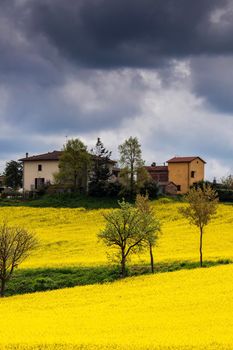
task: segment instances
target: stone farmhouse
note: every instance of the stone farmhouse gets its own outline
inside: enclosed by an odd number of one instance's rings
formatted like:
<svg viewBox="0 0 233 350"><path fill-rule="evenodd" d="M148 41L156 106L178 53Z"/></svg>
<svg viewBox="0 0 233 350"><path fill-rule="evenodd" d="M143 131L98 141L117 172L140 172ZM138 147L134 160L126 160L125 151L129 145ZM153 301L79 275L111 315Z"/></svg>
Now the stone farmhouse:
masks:
<svg viewBox="0 0 233 350"><path fill-rule="evenodd" d="M153 162L151 166L145 166L145 168L153 179L158 182L163 192L169 194L185 194L194 183L204 180L204 169L206 162L198 156L194 156L192 157L175 157L170 159L163 165L157 165ZM54 174L58 172L59 158L62 152L60 151L54 151L43 154L30 156L27 153L25 158L20 159L23 163L23 188L25 192L36 191L44 185L48 183L53 184L54 182ZM113 178L118 178L119 169L115 168L116 162L117 161L109 160L109 171L113 174Z"/></svg>

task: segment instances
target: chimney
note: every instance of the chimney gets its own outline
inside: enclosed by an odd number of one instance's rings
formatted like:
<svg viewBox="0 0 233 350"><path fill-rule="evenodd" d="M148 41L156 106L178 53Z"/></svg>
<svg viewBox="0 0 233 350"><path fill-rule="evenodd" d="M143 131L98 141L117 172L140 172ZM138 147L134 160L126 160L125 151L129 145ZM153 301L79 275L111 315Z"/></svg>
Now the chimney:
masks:
<svg viewBox="0 0 233 350"><path fill-rule="evenodd" d="M26 158L28 158L28 151L26 154Z"/></svg>

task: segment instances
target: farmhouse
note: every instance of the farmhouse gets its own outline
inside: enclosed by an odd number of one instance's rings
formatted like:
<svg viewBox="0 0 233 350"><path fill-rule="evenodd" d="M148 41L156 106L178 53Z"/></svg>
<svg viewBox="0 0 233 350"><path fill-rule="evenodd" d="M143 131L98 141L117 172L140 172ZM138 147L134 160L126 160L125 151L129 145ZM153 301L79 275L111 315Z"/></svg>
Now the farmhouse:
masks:
<svg viewBox="0 0 233 350"><path fill-rule="evenodd" d="M197 156L191 157L175 157L168 160L167 163L168 165L159 166L154 163L150 166L145 167L149 174L155 181L159 182L164 192L170 194L183 194L187 193L190 187L194 184L200 181L204 181L204 167L206 163L203 159Z"/></svg>
<svg viewBox="0 0 233 350"><path fill-rule="evenodd" d="M58 167L59 162L59 158L61 154L61 151L48 152L48 153L30 156L26 152L26 157L18 160L23 161L23 187L24 191L34 191L38 189L42 186L47 183L54 184L54 174L58 172L59 168Z"/></svg>
<svg viewBox="0 0 233 350"><path fill-rule="evenodd" d="M158 165L154 163L150 166L145 167L152 179L159 183L162 190L162 192L169 194L183 194L187 193L190 187L197 182L204 180L204 169L206 162L198 156L194 156L190 157L176 157L169 159L166 163L168 164ZM29 157L27 152L25 158L20 159L23 163L23 187L24 191L36 191L44 185L49 183L50 184L54 184L54 174L59 171L59 158L63 151L53 151L48 153L30 156ZM115 174L114 171L115 161L109 160L109 168L113 175L117 178L120 170Z"/></svg>
<svg viewBox="0 0 233 350"><path fill-rule="evenodd" d="M172 158L167 161L168 165L168 173L169 181L174 182L177 186L177 190L178 194L184 194L188 192L190 187L196 183L204 180L204 169L206 162L201 158L197 156L191 157L176 157Z"/></svg>
<svg viewBox="0 0 233 350"><path fill-rule="evenodd" d="M55 151L37 155L30 156L26 152L26 157L18 160L23 162L23 189L25 192L32 191L36 191L42 187L47 184L54 184L54 174L58 173L59 169L58 164L59 166L59 159L63 151ZM116 162L112 160L108 160L110 172L116 163ZM93 157L94 162L96 157Z"/></svg>

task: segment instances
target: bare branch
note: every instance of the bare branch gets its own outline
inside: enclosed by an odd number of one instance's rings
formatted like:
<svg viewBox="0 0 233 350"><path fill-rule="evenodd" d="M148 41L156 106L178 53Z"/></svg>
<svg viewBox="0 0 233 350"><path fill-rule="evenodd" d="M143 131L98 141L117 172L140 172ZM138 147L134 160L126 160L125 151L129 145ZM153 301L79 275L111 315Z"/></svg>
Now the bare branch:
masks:
<svg viewBox="0 0 233 350"><path fill-rule="evenodd" d="M0 278L1 282L0 291L1 296L4 296L6 282L10 279L13 272L16 267L29 256L30 252L37 246L37 241L33 234L22 228L18 227L9 227L5 221L0 227Z"/></svg>

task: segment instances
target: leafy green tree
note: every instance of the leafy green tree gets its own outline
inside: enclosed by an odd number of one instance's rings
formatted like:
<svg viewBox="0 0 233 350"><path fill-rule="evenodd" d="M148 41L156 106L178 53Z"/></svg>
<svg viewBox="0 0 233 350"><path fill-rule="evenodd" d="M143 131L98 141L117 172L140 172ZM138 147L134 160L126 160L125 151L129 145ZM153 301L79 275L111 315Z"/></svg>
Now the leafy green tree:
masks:
<svg viewBox="0 0 233 350"><path fill-rule="evenodd" d="M124 201L118 203L120 208L103 215L106 221L106 226L98 235L99 238L102 239L106 246L110 247L116 250L117 255L120 260L121 270L121 274L123 278L126 274L126 264L128 257L134 253L138 252L144 246L145 232L142 228L142 218L138 210L128 203Z"/></svg>
<svg viewBox="0 0 233 350"><path fill-rule="evenodd" d="M16 190L22 187L23 179L23 167L21 162L17 162L17 161L12 160L8 162L7 161L6 166L4 172L5 181L5 185L14 189L15 190Z"/></svg>
<svg viewBox="0 0 233 350"><path fill-rule="evenodd" d="M56 181L61 183L70 185L75 192L78 191L87 190L88 171L90 167L90 161L91 163L90 155L87 150L87 148L81 140L77 139L72 139L67 141L67 143L63 147L62 154L59 160L59 172L55 176Z"/></svg>
<svg viewBox="0 0 233 350"><path fill-rule="evenodd" d="M34 235L29 232L23 228L17 226L13 227L8 226L7 223L3 223L0 227L0 297L4 297L6 284L10 279L15 269L22 262L29 256L31 252L37 245L37 241Z"/></svg>
<svg viewBox="0 0 233 350"><path fill-rule="evenodd" d="M159 221L155 216L155 214L153 208L150 203L148 196L148 195L145 196L138 194L136 198L136 207L138 210L140 214L141 218L140 228L143 233L145 237L143 241L145 242L147 248L148 247L149 247L150 259L151 268L151 272L154 273L154 265L153 248L156 244L159 237L159 233L161 232L161 226Z"/></svg>
<svg viewBox="0 0 233 350"><path fill-rule="evenodd" d="M187 203L188 201L188 206L184 208L183 207L179 209L180 213L187 219L189 220L190 224L197 226L199 228L200 236L199 252L200 254L200 266L203 267L203 258L202 254L203 242L203 237L204 229L208 224L216 213L218 200L216 192L209 186L203 185L203 188L199 188L195 189L195 188L190 189L189 193L185 196Z"/></svg>
<svg viewBox="0 0 233 350"><path fill-rule="evenodd" d="M123 168L120 175L124 185L129 187L130 197L132 198L136 190L137 175L144 164L144 162L142 159L141 145L140 145L138 140L137 137L130 137L130 138L126 140L123 144L119 145L120 161L120 163Z"/></svg>

